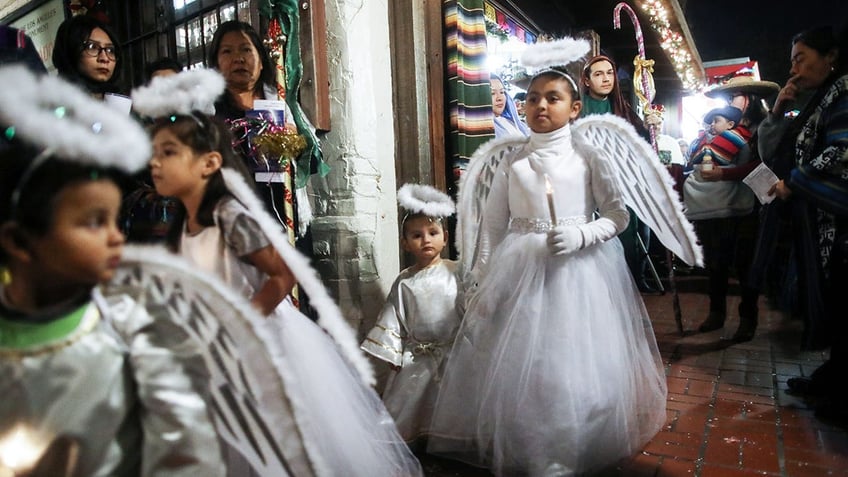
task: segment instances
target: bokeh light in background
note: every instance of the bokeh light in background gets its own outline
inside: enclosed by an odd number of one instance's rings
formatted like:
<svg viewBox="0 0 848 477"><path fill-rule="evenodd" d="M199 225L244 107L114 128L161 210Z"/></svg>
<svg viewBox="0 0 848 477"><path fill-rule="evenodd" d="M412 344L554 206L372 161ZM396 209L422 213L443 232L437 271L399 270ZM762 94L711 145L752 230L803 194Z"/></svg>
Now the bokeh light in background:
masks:
<svg viewBox="0 0 848 477"><path fill-rule="evenodd" d="M507 40L503 41L499 38L488 36L487 41L487 65L488 71L501 77L507 84L505 85L508 93L512 98L517 93L523 90L511 83L511 79L517 74L526 70L519 63L522 52L527 48L527 44L510 35Z"/></svg>
<svg viewBox="0 0 848 477"><path fill-rule="evenodd" d="M726 100L710 98L702 94L683 96L682 101L682 116L680 128L683 139L690 142L696 138L699 132L704 128L703 121L704 116L712 109L727 105Z"/></svg>

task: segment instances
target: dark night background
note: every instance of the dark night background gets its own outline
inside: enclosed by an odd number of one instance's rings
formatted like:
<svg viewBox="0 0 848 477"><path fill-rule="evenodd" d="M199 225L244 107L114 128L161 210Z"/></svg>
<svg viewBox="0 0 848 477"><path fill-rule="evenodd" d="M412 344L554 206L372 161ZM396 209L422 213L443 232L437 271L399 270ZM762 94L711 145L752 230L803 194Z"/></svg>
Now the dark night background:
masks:
<svg viewBox="0 0 848 477"><path fill-rule="evenodd" d="M796 33L815 26L832 25L837 29L848 21L848 0L680 0L702 61L709 61L747 56L758 61L762 79L774 81L781 84L788 78L791 39Z"/></svg>

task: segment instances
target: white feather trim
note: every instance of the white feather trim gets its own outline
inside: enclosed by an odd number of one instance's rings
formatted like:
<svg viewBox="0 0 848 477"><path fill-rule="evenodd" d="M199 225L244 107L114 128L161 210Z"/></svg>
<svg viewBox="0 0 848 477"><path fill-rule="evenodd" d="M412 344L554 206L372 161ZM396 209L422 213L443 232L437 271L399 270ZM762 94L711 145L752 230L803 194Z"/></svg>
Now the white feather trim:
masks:
<svg viewBox="0 0 848 477"><path fill-rule="evenodd" d="M572 125L572 136L577 150L584 154L593 154L597 149L591 142L584 137L583 131L595 124L599 124L603 127L619 133L611 135L623 140L629 137L634 139L621 147L631 149L641 157L656 158L656 153L647 142L642 139L631 124L620 117L610 114L587 116L576 121ZM649 191L653 194L663 193L671 209L664 212L669 212L680 225L683 236L676 238L691 249L691 261L681 257L691 265L703 266L703 250L698 241L693 225L685 216L683 212L683 205L676 191L673 190L674 181L657 158L656 160L642 161L654 170L654 174L662 183L663 191ZM636 211L642 210L637 204L627 203ZM648 217L640 217L643 221L648 222ZM612 160L619 159L608 154ZM621 166L620 170L628 169ZM608 152L614 152L612 148Z"/></svg>
<svg viewBox="0 0 848 477"><path fill-rule="evenodd" d="M429 185L415 184L404 184L398 191L397 196L398 204L410 213L420 213L432 217L447 217L455 213L455 206L453 201L448 195Z"/></svg>
<svg viewBox="0 0 848 477"><path fill-rule="evenodd" d="M103 167L115 167L130 173L145 167L151 155L151 147L148 135L136 121L99 101L59 77L45 75L37 76L24 66L14 65L0 68L0 120L5 128L13 127L15 136L21 138L30 145L43 149L50 149L54 155L64 160Z"/></svg>
<svg viewBox="0 0 848 477"><path fill-rule="evenodd" d="M133 108L143 116L154 118L168 116L174 114L187 115L196 110L212 116L215 112L214 101L224 92L226 85L224 78L217 71L209 69L196 69L184 71L174 75L154 78L149 85L137 88L132 91Z"/></svg>
<svg viewBox="0 0 848 477"><path fill-rule="evenodd" d="M521 55L520 62L523 66L534 68L550 68L556 66L564 66L585 56L590 50L590 45L588 41L584 39L576 39L567 37L558 40L547 42L538 42L527 47Z"/></svg>
<svg viewBox="0 0 848 477"><path fill-rule="evenodd" d="M322 283L317 273L310 265L308 259L290 245L279 224L268 215L255 193L253 188L248 186L243 177L237 172L228 168L223 168L222 172L227 188L251 213L271 243L280 255L310 298L310 305L314 307L319 315L318 323L334 340L339 347L341 353L357 371L365 384L372 385L376 382L372 366L360 349L353 329L345 320L340 310Z"/></svg>

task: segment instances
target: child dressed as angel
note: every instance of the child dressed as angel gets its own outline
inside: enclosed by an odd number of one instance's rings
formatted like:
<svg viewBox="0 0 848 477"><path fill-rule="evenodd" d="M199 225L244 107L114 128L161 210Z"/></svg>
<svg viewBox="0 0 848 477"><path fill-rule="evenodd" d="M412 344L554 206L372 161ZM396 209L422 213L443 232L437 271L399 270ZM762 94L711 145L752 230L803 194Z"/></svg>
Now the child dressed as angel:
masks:
<svg viewBox="0 0 848 477"><path fill-rule="evenodd" d="M533 76L526 97L526 119L531 131L529 139L496 140L477 151L464 177L458 204L461 270L471 261L469 276L474 287L466 294L466 311L449 358L434 415L428 451L491 469L495 475L561 476L596 471L638 451L664 424L667 391L662 364L647 312L626 264L621 244L613 239L629 222L618 169L608 151L617 149L594 146L591 137L607 137L647 155L654 153L621 119L592 116L572 125L581 108L578 88L565 70L548 68ZM561 48L577 59L588 50L587 42L564 39L546 47ZM668 183L660 181L663 197L671 201L677 197ZM667 205L678 214L668 221L673 224L682 220L680 203ZM480 164L491 164L492 178L488 195L485 179L489 175ZM656 178L668 175L657 164ZM588 134L587 126L605 134Z"/></svg>
<svg viewBox="0 0 848 477"><path fill-rule="evenodd" d="M440 258L447 241L446 219L454 213L455 206L449 196L431 186L406 184L398 192L398 201L406 213L402 223L401 246L415 258L415 264L401 272L392 286L388 299L376 324L361 345L363 350L391 365L392 369L382 396L387 409L394 418L402 437L409 443L418 442L429 433L432 413L443 371L444 359L451 346L460 321L456 308L457 287L456 262Z"/></svg>

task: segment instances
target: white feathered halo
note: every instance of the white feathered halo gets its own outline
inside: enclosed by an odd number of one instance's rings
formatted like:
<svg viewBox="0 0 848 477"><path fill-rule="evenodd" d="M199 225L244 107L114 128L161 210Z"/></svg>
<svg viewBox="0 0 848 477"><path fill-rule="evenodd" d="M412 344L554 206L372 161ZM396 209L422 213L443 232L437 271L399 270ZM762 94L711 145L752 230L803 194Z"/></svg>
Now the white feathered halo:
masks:
<svg viewBox="0 0 848 477"><path fill-rule="evenodd" d="M148 136L141 126L129 117L96 100L75 86L56 76L37 76L25 67L18 65L0 67L0 121L5 128L6 138L19 137L29 144L64 160L102 167L112 167L131 173L146 167L151 153L151 148Z"/></svg>
<svg viewBox="0 0 848 477"><path fill-rule="evenodd" d="M423 214L429 217L447 217L454 214L455 210L455 206L453 200L446 194L431 186L418 184L405 184L398 191L397 196L398 204L409 213L418 213Z"/></svg>
<svg viewBox="0 0 848 477"><path fill-rule="evenodd" d="M552 41L540 41L527 47L522 54L520 58L520 63L526 67L538 69L548 69L559 66L563 67L571 63L584 57L590 50L590 45L588 41L584 39L577 39L568 37Z"/></svg>
<svg viewBox="0 0 848 477"><path fill-rule="evenodd" d="M209 69L196 69L184 71L174 75L154 78L149 85L137 88L132 91L133 106L136 112L146 117L155 118L176 114L181 115L189 115L196 110L213 116L215 112L214 101L224 92L226 85L225 80L217 71Z"/></svg>

